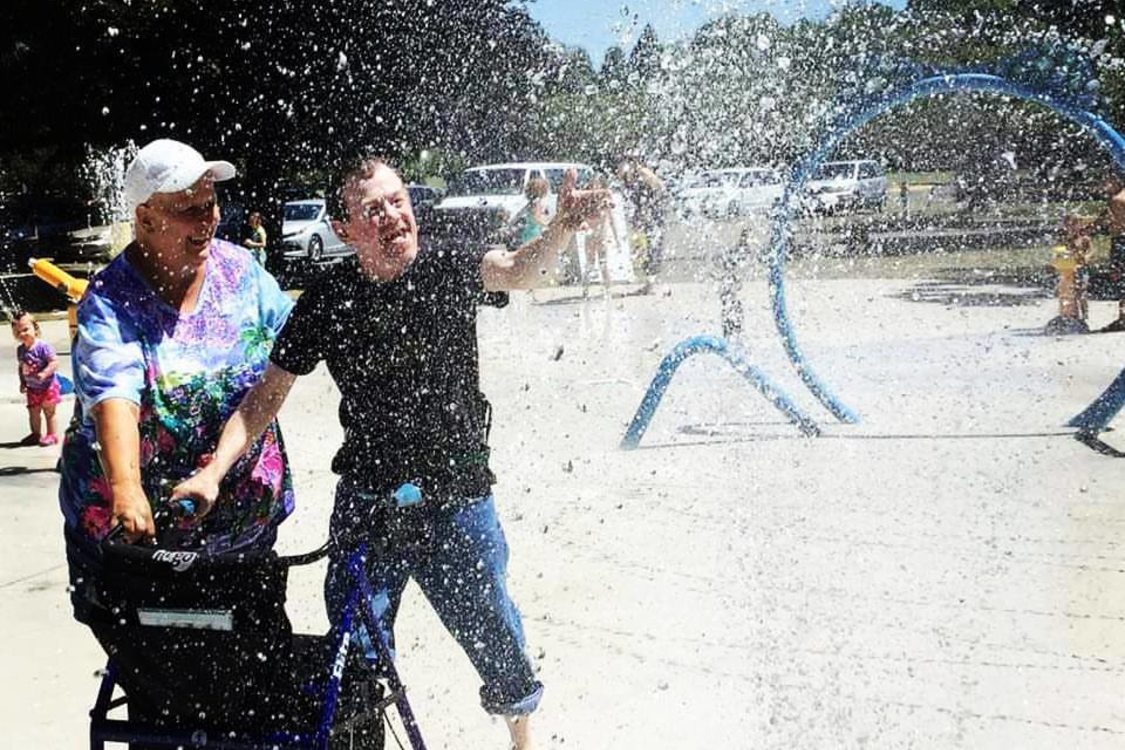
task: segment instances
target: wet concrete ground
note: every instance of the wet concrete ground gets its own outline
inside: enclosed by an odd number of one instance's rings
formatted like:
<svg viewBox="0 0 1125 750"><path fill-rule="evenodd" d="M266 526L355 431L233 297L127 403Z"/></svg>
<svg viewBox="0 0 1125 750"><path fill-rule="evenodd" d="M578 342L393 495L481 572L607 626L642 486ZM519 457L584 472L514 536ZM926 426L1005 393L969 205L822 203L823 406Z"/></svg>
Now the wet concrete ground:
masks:
<svg viewBox="0 0 1125 750"><path fill-rule="evenodd" d="M859 425L836 425L800 386L772 332L764 283L747 287L747 345L755 361L825 427L824 438L804 439L719 360L707 356L684 364L639 450L624 453L616 446L662 355L684 336L719 330L714 292L705 284L671 283L669 295L580 299L572 288L515 295L510 308L481 314L483 388L493 401L495 492L512 550L511 588L524 614L531 650L548 689L536 725L545 748L1117 748L1125 744L1125 548L1125 463L1094 454L1060 427L1119 373L1125 336L1047 338L1037 331L1056 311L1049 298L991 305L958 305L956 296L919 294L916 280L839 279L791 281L790 308L804 352L831 388L863 418ZM52 450L25 448L0 451L0 639L4 644L0 745L27 748L81 748L102 656L92 637L69 617ZM410 589L399 621L400 665L431 748L504 748L506 731L477 708L477 678L416 589ZM336 392L323 369L299 381L282 415L301 506L281 534L284 551L308 550L324 540L333 484L327 465L340 436L335 420ZM289 610L297 627L324 629L318 565L292 575ZM23 407L0 402L0 443L23 436ZM5 394L14 394L14 368L6 351L0 363ZM1022 295L1016 287L975 285L966 292ZM1115 306L1095 302L1094 323L1109 322ZM50 322L47 338L66 339L62 322Z"/></svg>

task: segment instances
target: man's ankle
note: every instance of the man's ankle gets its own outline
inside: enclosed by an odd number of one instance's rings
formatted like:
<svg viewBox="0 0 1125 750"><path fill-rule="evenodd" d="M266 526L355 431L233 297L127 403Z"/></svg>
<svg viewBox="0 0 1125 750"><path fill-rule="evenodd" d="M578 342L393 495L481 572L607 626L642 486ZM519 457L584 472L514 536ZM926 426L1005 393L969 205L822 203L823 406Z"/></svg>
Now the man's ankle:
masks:
<svg viewBox="0 0 1125 750"><path fill-rule="evenodd" d="M512 750L532 750L533 746L529 724L529 715L504 716L510 733L511 747Z"/></svg>

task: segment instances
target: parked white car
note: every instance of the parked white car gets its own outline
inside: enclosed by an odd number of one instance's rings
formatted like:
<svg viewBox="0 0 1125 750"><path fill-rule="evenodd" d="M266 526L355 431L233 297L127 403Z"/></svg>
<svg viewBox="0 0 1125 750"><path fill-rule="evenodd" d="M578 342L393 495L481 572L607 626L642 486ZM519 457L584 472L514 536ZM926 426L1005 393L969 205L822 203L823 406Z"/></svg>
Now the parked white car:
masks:
<svg viewBox="0 0 1125 750"><path fill-rule="evenodd" d="M737 214L737 202L736 193L739 175L735 170L708 170L686 180L677 193L681 212L686 219L696 215L713 216L729 215L732 207Z"/></svg>
<svg viewBox="0 0 1125 750"><path fill-rule="evenodd" d="M685 216L700 214L710 217L733 217L756 212L767 212L773 208L782 195L783 187L780 173L774 168L754 166L705 171L689 181L679 192L681 209Z"/></svg>
<svg viewBox="0 0 1125 750"><path fill-rule="evenodd" d="M738 214L759 213L772 211L782 197L783 189L782 173L777 169L766 167L750 167L742 170L735 196Z"/></svg>
<svg viewBox="0 0 1125 750"><path fill-rule="evenodd" d="M282 256L285 261L305 260L316 262L333 257L338 257L353 254L353 249L338 238L332 228L324 199L308 199L291 201L284 204L283 209L282 240Z"/></svg>
<svg viewBox="0 0 1125 750"><path fill-rule="evenodd" d="M578 172L578 186L584 186L595 174L590 166L574 162L521 162L472 167L451 181L445 196L434 208L435 217L483 227L492 240L513 243L517 242L519 222L528 203L526 188L529 181L537 177L545 179L548 184L545 206L549 215L555 215L559 190L566 169L573 168ZM614 232L606 252L607 268L611 282L632 282L633 274L624 196L614 190L612 218ZM577 232L572 247L565 253L575 259L578 274L585 274L585 252L586 232Z"/></svg>
<svg viewBox="0 0 1125 750"><path fill-rule="evenodd" d="M887 201L887 179L883 166L874 160L828 161L822 165L807 186L807 192L813 212L832 213L843 210L867 208L882 211Z"/></svg>
<svg viewBox="0 0 1125 750"><path fill-rule="evenodd" d="M593 175L593 171L588 165L566 162L526 162L479 166L468 169L451 182L445 196L434 208L438 215L479 218L483 225L493 222L503 226L511 225L527 204L526 191L529 180L538 177L548 180L549 190L544 202L548 212L553 214L557 200L557 192L566 169L576 168L581 185Z"/></svg>

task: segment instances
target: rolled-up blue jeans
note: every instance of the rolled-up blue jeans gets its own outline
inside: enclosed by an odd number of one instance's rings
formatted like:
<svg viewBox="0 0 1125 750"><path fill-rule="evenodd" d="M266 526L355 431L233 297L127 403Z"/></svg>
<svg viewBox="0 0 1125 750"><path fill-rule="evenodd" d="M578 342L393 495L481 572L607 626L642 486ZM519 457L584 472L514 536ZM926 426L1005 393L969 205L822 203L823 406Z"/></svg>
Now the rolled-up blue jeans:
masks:
<svg viewBox="0 0 1125 750"><path fill-rule="evenodd" d="M352 541L333 545L325 585L325 597L330 619L338 623L351 583L346 561L357 539L368 542L367 574L372 588L371 602L393 654L393 629L404 586L412 576L444 624L468 656L483 682L480 692L482 706L490 713L513 716L531 713L537 708L543 689L528 658L520 616L506 589L508 548L491 495L447 506L425 504L406 508L389 508L372 515L372 498L345 478L338 484L332 522L333 539ZM371 660L377 657L365 628L358 635Z"/></svg>

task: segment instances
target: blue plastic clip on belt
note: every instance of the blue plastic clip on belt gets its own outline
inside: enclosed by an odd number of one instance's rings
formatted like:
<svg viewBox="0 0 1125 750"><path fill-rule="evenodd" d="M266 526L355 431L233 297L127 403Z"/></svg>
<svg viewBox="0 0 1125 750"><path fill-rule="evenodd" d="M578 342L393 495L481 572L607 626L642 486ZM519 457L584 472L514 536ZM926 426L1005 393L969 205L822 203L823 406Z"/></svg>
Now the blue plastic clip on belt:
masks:
<svg viewBox="0 0 1125 750"><path fill-rule="evenodd" d="M401 508L419 504L423 501L423 495L421 489L413 483L408 482L399 486L392 494L396 506Z"/></svg>

